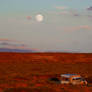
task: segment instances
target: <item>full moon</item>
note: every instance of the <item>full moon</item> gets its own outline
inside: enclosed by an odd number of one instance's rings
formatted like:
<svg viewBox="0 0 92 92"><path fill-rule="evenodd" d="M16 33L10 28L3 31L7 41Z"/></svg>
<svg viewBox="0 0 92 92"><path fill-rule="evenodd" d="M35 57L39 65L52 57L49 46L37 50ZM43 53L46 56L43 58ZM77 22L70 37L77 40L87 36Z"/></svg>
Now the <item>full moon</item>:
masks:
<svg viewBox="0 0 92 92"><path fill-rule="evenodd" d="M39 14L37 16L36 14L36 19L38 22L42 22L44 18L43 15Z"/></svg>

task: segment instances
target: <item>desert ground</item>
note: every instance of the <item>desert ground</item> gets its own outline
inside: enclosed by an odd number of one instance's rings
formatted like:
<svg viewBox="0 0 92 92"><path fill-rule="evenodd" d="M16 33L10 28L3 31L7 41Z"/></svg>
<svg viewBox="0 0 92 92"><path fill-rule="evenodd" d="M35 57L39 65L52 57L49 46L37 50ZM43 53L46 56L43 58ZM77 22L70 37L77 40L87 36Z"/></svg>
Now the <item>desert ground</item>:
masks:
<svg viewBox="0 0 92 92"><path fill-rule="evenodd" d="M75 53L0 53L0 92L92 92L92 56L91 52L90 54L85 53L87 54L79 53L81 54ZM68 73L79 74L82 76L88 81L88 85L87 86L79 85L63 85L59 83L53 82L55 81L50 81L49 78L57 77L59 79L61 74L65 74Z"/></svg>

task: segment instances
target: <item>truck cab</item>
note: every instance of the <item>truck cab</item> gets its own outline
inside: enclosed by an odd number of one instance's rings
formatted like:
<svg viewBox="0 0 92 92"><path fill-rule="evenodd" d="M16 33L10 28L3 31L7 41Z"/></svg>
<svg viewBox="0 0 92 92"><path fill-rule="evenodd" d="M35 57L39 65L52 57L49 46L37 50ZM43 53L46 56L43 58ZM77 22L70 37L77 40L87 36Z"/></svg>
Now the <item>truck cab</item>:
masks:
<svg viewBox="0 0 92 92"><path fill-rule="evenodd" d="M61 84L66 84L79 85L87 85L87 82L84 78L77 74L63 74L62 73L61 77L60 81L61 79Z"/></svg>

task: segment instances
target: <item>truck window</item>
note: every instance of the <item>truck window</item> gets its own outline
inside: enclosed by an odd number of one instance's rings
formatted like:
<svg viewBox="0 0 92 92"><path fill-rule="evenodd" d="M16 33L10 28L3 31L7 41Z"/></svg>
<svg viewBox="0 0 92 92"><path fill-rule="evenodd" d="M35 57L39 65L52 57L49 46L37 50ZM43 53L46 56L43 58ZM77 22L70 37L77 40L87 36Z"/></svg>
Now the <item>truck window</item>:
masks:
<svg viewBox="0 0 92 92"><path fill-rule="evenodd" d="M65 81L69 81L69 78L62 77L61 80Z"/></svg>
<svg viewBox="0 0 92 92"><path fill-rule="evenodd" d="M73 80L81 80L83 78L73 78Z"/></svg>

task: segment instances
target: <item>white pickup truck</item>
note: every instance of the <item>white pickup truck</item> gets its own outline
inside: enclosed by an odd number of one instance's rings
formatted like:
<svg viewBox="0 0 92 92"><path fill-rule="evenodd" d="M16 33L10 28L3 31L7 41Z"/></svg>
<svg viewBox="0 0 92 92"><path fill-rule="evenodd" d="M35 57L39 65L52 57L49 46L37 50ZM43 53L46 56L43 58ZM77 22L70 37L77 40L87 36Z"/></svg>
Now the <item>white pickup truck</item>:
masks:
<svg viewBox="0 0 92 92"><path fill-rule="evenodd" d="M79 84L82 85L87 85L87 81L79 75L77 74L63 74L62 73L61 77L60 81L61 79L61 84L66 84L79 85Z"/></svg>

